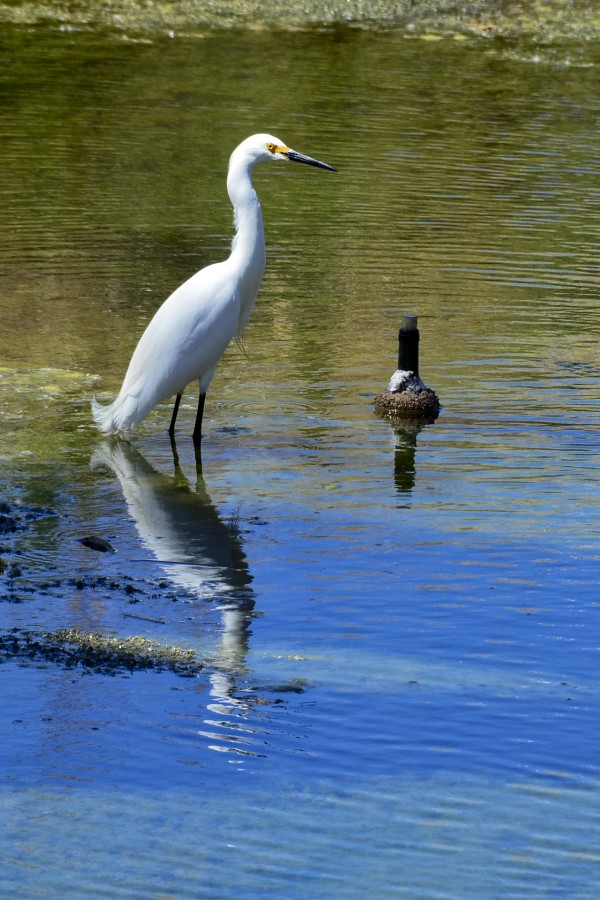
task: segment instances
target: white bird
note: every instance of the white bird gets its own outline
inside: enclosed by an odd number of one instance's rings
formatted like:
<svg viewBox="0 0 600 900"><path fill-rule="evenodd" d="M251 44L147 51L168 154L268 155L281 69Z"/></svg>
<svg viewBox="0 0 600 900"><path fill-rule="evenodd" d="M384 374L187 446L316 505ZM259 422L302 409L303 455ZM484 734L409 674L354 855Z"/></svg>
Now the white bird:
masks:
<svg viewBox="0 0 600 900"><path fill-rule="evenodd" d="M227 180L228 195L234 208L235 235L229 257L224 261L205 267L177 288L160 307L145 330L133 354L119 394L111 405L105 406L93 399L92 412L99 429L107 435L130 429L138 423L160 402L176 395L169 433L172 438L181 397L187 384L198 378L200 393L193 436L195 446L200 442L205 396L218 364L233 336L241 337L250 317L265 269L266 254L261 206L250 178L257 163L272 160L288 160L335 171L333 167L289 148L277 138L267 134L256 134L243 141L231 154Z"/></svg>

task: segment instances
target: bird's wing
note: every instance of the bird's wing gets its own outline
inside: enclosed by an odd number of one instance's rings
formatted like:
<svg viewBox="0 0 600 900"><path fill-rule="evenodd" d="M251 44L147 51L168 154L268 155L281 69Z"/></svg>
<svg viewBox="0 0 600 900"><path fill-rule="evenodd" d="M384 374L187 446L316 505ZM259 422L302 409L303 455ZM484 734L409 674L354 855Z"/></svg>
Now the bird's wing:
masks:
<svg viewBox="0 0 600 900"><path fill-rule="evenodd" d="M229 274L226 263L217 263L200 271L175 290L159 309L147 327L132 357L123 387L128 394L134 395L147 390L149 380L157 402L178 393L191 381L198 378L216 366L227 345L235 333L239 316L239 297L234 281Z"/></svg>

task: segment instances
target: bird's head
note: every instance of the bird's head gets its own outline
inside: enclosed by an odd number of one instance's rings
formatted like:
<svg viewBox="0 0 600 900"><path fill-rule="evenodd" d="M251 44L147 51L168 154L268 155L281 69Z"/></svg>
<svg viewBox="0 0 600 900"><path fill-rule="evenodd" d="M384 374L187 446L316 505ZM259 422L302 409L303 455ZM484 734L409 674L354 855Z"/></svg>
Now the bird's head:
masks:
<svg viewBox="0 0 600 900"><path fill-rule="evenodd" d="M257 134L248 138L237 147L232 156L245 158L246 162L252 166L259 162L271 160L286 160L292 162L298 162L332 171L338 171L334 167L311 157L298 152L290 148L279 139L269 134Z"/></svg>

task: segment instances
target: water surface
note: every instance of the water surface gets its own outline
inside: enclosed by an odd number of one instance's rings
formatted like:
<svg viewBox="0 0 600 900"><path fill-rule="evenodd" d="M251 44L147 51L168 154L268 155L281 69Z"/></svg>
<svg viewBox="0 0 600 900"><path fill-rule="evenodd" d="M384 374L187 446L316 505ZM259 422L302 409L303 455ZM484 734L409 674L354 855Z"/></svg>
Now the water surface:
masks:
<svg viewBox="0 0 600 900"><path fill-rule="evenodd" d="M19 896L221 896L590 897L598 879L598 521L600 460L596 307L599 191L597 71L593 48L452 43L359 32L213 34L201 39L128 42L86 34L4 29L2 36L1 281L2 633L38 636L68 627L120 637L137 636L194 650L203 669L189 679L164 670L103 672L55 663L41 653L4 655L1 771L4 842L3 889ZM175 460L165 433L171 410L164 404L125 442L102 440L91 424L89 399L114 395L143 326L165 296L194 270L227 254L232 224L224 183L228 155L239 140L260 129L339 167L339 176L300 167L266 166L255 174L267 232L268 272L244 345L228 349L208 395L200 476L190 442L196 391L184 397ZM374 416L372 404L394 369L396 333L403 310L419 313L422 375L444 405L436 424L395 426ZM99 553L79 542L91 534L109 541L118 552Z"/></svg>

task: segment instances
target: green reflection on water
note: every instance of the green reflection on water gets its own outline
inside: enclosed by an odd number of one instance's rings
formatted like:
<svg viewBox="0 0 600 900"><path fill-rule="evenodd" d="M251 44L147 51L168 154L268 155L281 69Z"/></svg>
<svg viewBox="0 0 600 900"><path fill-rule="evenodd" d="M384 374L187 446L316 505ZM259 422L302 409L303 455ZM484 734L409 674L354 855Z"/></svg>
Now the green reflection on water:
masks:
<svg viewBox="0 0 600 900"><path fill-rule="evenodd" d="M204 40L129 44L93 36L9 30L5 32L0 84L6 134L0 150L3 272L0 300L4 365L18 373L3 394L8 417L21 422L10 444L31 443L39 418L23 416L24 402L42 403L46 368L74 373L65 404L76 403L72 416L53 415L52 430L88 426L87 397L92 389L115 391L144 324L169 292L196 269L227 254L232 233L231 212L224 185L228 155L237 142L255 130L270 130L295 147L339 165L339 177L325 179L313 171L258 170L256 182L264 207L269 258L264 286L247 337L247 358L234 347L224 359L209 399L280 406L305 393L318 412L330 414L341 404L353 418L357 391L377 392L393 367L395 330L402 307L421 315L425 370L433 373L446 405L458 378L472 377L468 361L483 358L493 379L494 359L506 355L507 344L534 363L554 354L555 326L568 320L562 343L570 363L586 360L597 286L590 242L596 234L596 69L568 67L569 51L553 50L544 61L530 62L526 48L502 59L480 47L415 44L398 35L355 32L214 34ZM477 377L476 388L485 404L486 382Z"/></svg>

